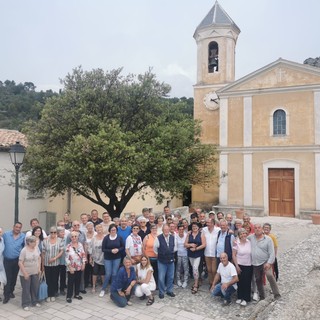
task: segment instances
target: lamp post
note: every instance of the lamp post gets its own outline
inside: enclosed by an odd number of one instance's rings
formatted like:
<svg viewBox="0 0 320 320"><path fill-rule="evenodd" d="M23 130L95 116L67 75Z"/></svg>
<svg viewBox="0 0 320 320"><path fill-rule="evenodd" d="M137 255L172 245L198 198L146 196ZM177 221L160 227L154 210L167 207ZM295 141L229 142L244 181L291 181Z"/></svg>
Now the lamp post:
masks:
<svg viewBox="0 0 320 320"><path fill-rule="evenodd" d="M19 220L19 170L22 164L23 164L25 153L25 148L17 141L15 145L12 145L9 151L11 161L15 168L16 173L15 180L15 206L14 223L18 222Z"/></svg>

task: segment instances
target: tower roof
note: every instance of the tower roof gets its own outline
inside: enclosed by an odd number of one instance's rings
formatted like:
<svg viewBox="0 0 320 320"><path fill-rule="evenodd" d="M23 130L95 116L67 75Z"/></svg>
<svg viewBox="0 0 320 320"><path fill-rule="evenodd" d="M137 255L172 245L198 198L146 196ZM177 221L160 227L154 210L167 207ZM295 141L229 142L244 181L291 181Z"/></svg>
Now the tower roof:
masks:
<svg viewBox="0 0 320 320"><path fill-rule="evenodd" d="M209 27L228 27L235 28L240 34L240 29L225 11L218 2L217 0L212 8L196 29L195 33L200 30Z"/></svg>

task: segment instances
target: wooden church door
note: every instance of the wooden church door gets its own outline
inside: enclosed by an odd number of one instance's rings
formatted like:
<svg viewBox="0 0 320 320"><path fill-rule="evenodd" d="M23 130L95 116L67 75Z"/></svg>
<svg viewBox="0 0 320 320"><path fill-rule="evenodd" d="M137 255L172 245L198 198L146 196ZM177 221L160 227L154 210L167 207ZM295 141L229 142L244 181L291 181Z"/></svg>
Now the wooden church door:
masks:
<svg viewBox="0 0 320 320"><path fill-rule="evenodd" d="M269 178L269 216L295 217L295 208L294 177L294 169L269 169L268 174Z"/></svg>

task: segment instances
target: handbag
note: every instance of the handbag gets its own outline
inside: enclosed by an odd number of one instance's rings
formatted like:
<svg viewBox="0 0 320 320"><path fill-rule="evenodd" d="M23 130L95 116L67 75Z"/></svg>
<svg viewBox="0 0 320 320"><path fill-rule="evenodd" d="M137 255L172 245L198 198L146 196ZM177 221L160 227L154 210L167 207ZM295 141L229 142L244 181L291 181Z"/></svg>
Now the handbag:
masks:
<svg viewBox="0 0 320 320"><path fill-rule="evenodd" d="M47 286L45 275L43 271L40 276L39 282L40 281L38 293L38 299L39 301L44 300L48 297L48 284Z"/></svg>

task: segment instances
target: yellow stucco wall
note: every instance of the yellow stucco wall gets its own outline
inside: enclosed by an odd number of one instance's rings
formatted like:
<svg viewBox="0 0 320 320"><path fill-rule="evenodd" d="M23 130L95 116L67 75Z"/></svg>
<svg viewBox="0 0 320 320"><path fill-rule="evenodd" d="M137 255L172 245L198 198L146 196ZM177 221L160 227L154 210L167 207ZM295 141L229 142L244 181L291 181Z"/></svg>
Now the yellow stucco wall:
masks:
<svg viewBox="0 0 320 320"><path fill-rule="evenodd" d="M238 85L236 90L247 90L269 88L273 88L288 87L296 85L319 84L320 79L318 74L312 74L306 71L298 70L294 68L286 66L278 66L267 71L257 77L245 82Z"/></svg>
<svg viewBox="0 0 320 320"><path fill-rule="evenodd" d="M298 179L300 185L299 189L300 203L299 207L312 210L315 206L315 186L314 153L310 152L257 152L253 154L252 163L252 207L263 207L264 203L264 181L263 164L267 161L279 159L284 160L291 160L295 161L299 164L300 172ZM228 204L233 205L241 205L243 202L243 153L237 153L235 154L229 154L228 163Z"/></svg>
<svg viewBox="0 0 320 320"><path fill-rule="evenodd" d="M219 143L218 136L219 138L219 109L213 111L206 108L203 100L205 95L209 92L213 91L212 89L204 88L197 88L194 92L194 101L195 105L194 110L194 118L202 121L202 132L201 139L203 143L215 144Z"/></svg>
<svg viewBox="0 0 320 320"><path fill-rule="evenodd" d="M198 185L194 185L192 188L192 203L203 203L201 202L212 204L216 204L218 203L219 193L219 187L218 182L213 182L211 186L210 187L206 187Z"/></svg>
<svg viewBox="0 0 320 320"><path fill-rule="evenodd" d="M231 147L239 147L243 146L243 98L241 97L232 97L234 98L229 98L228 103L228 146Z"/></svg>
<svg viewBox="0 0 320 320"><path fill-rule="evenodd" d="M123 213L136 212L137 216L141 214L143 207L152 208L154 212L161 212L166 204L166 200L160 205L156 203L156 201L151 193L150 195L146 195L144 200L137 194L130 200L128 204L123 211ZM85 198L80 196L74 196L73 194L71 202L71 219L80 219L80 213L90 213L92 209L97 209L101 218L102 212L107 211L102 207L98 206ZM57 213L57 219L61 219L63 215L67 210L67 196L59 196L49 200L47 206L47 211ZM170 205L171 208L174 208L182 206L182 200L177 198L172 199L168 196L167 200L171 200Z"/></svg>
<svg viewBox="0 0 320 320"><path fill-rule="evenodd" d="M201 138L202 143L215 144L217 145L219 142L219 109L215 110L208 110L205 105L203 100L206 94L215 90L212 88L208 88L204 87L202 88L196 88L194 91L194 118L200 120L202 129ZM211 184L206 186L200 185L196 185L192 186L192 203L205 203L216 204L218 201L219 193L218 178L215 176ZM216 166L216 172L218 172L218 167L217 163L212 165Z"/></svg>
<svg viewBox="0 0 320 320"><path fill-rule="evenodd" d="M281 93L270 95L257 95L252 97L252 117L253 121L252 140L252 146L259 146L282 145L310 145L314 143L313 97L313 92L299 92ZM275 110L280 108L285 110L287 114L287 127L289 134L285 137L278 137L270 136L270 123L272 127L273 120L272 115ZM305 101L302 106L301 101Z"/></svg>
<svg viewBox="0 0 320 320"><path fill-rule="evenodd" d="M241 154L229 154L228 161L228 203L230 204L237 205L241 205L243 202L243 155Z"/></svg>
<svg viewBox="0 0 320 320"><path fill-rule="evenodd" d="M314 128L313 107L314 103L313 92L309 91L308 92L280 93L269 95L256 95L252 97L252 146L277 146L310 145L314 143ZM243 147L243 97L230 97L228 101L228 147ZM277 109L284 109L287 114L287 125L288 135L281 137L273 136L270 130L270 125L272 131L273 117L272 119L273 112ZM209 127L204 122L204 128ZM219 134L216 132L211 132L211 134ZM301 101L305 102L301 106Z"/></svg>

